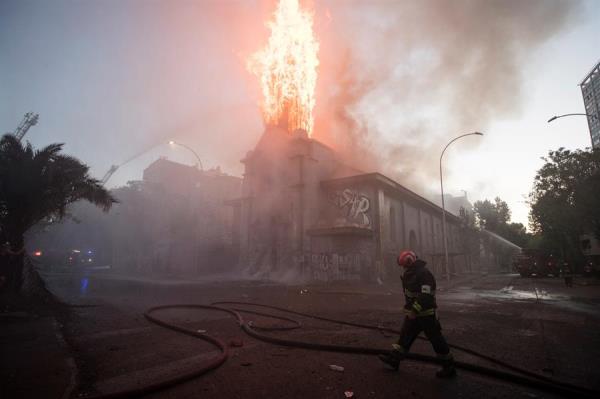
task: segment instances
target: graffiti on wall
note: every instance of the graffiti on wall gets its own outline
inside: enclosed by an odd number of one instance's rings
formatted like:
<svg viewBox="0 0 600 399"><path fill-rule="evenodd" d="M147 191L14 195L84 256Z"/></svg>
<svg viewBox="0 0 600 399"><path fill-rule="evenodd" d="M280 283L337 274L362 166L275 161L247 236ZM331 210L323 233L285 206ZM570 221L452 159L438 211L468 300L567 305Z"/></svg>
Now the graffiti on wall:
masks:
<svg viewBox="0 0 600 399"><path fill-rule="evenodd" d="M371 228L371 219L368 214L370 207L370 199L357 191L350 189L345 189L340 191L335 191L332 195L332 202L339 208L345 210L346 216L350 222L358 224L362 227Z"/></svg>
<svg viewBox="0 0 600 399"><path fill-rule="evenodd" d="M311 253L308 258L309 268L312 280L323 281L348 280L359 280L364 272L364 265L361 263L369 262L359 253L348 253L344 254L332 253Z"/></svg>

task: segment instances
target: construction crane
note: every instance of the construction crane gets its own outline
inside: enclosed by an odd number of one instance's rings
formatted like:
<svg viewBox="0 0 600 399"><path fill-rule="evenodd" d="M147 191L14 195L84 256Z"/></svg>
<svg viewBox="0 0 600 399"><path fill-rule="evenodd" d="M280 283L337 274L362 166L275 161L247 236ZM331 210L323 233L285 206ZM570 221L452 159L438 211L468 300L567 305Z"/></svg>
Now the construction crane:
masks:
<svg viewBox="0 0 600 399"><path fill-rule="evenodd" d="M39 119L39 114L35 114L32 112L27 112L24 117L21 123L13 133L20 142L31 126L36 125Z"/></svg>
<svg viewBox="0 0 600 399"><path fill-rule="evenodd" d="M102 184L105 185L112 175L122 166L132 161L156 147L164 143L161 141L156 143L155 143L141 151L135 154L120 164L116 165L112 165L102 178L101 181Z"/></svg>
<svg viewBox="0 0 600 399"><path fill-rule="evenodd" d="M119 165L111 165L111 166L109 169L102 178L101 181L102 185L106 184L106 183L111 176L116 172L119 167Z"/></svg>

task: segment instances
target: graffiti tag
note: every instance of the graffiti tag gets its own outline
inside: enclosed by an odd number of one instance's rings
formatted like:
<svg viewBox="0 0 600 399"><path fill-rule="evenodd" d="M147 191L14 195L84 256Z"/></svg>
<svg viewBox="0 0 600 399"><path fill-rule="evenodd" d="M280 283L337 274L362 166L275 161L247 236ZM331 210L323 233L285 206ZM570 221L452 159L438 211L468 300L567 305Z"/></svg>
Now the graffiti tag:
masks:
<svg viewBox="0 0 600 399"><path fill-rule="evenodd" d="M370 201L368 197L350 189L345 189L342 191L336 191L333 195L333 202L338 208L346 210L346 216L355 222L362 226L370 228L371 226L371 221L369 216L367 213L370 208Z"/></svg>

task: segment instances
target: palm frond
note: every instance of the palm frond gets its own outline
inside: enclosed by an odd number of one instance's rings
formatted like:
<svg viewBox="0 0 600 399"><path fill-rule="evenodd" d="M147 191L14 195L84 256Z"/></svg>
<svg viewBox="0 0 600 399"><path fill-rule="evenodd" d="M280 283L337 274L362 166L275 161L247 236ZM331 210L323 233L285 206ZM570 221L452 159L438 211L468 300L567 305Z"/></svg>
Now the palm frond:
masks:
<svg viewBox="0 0 600 399"><path fill-rule="evenodd" d="M14 135L6 134L0 140L0 210L0 231L25 231L40 221L50 216L64 217L68 204L84 199L107 211L117 201L103 186L101 182L89 176L89 167L78 159L61 153L63 144L59 143L51 144L39 150L34 150L30 143L23 145Z"/></svg>
<svg viewBox="0 0 600 399"><path fill-rule="evenodd" d="M53 143L41 149L36 150L34 154L34 158L36 159L41 158L45 159L49 159L57 155L62 149L64 145L64 143Z"/></svg>

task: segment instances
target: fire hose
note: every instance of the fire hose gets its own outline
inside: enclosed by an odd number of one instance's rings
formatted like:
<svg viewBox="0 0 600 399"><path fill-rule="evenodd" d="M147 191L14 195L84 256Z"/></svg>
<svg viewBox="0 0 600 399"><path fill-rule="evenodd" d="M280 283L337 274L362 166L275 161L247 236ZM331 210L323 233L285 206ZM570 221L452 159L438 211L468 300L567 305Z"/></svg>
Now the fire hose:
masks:
<svg viewBox="0 0 600 399"><path fill-rule="evenodd" d="M301 322L282 316L245 309L225 307L226 306L253 306L337 324L398 334L400 330L384 327L333 319L290 310L275 306L245 302L217 302L210 305L184 304L163 305L150 308L144 313L144 317L151 322L165 328L204 340L219 349L221 353L210 360L199 369L180 374L176 377L156 382L137 388L93 396L86 396L90 399L109 399L138 397L171 387L196 378L220 367L229 357L229 346L221 340L208 334L174 324L166 321L154 315L158 311L170 309L202 309L224 312L233 316L242 330L248 335L258 340L273 344L311 350L374 355L390 353L390 350L368 347L322 344L284 339L264 334L258 331L281 331L301 328ZM520 374L510 373L496 369L455 360L456 368L491 378L569 397L586 397L595 398L600 397L600 392L551 379L547 377L518 367L467 348L452 344L450 347L481 358ZM286 326L263 327L244 320L241 313L246 313L291 323ZM442 364L442 360L435 357L414 353L407 353L403 356L408 360L424 362L432 364Z"/></svg>

